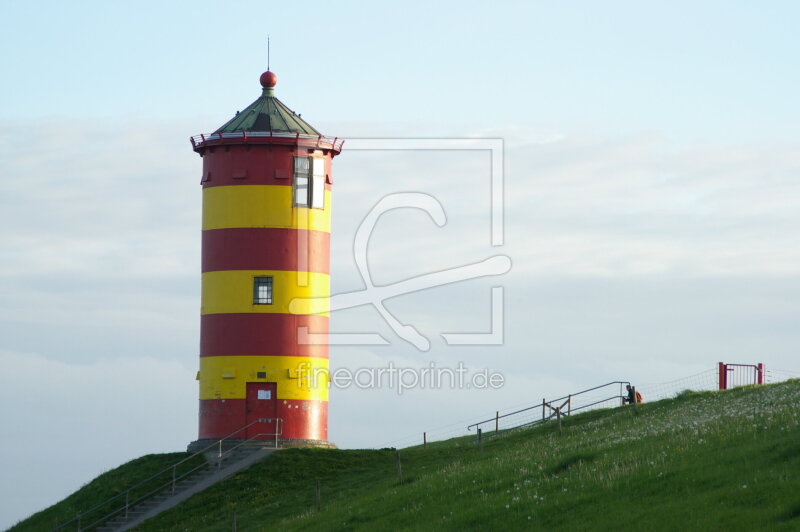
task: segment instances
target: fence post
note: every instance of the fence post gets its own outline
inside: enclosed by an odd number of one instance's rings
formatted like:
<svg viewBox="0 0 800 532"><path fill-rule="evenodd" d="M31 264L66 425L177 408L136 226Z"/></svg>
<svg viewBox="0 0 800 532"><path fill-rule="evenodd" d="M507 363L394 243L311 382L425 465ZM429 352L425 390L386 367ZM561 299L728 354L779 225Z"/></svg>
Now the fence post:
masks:
<svg viewBox="0 0 800 532"><path fill-rule="evenodd" d="M175 494L176 482L176 465L173 465L172 470L172 477L171 490L173 496Z"/></svg>
<svg viewBox="0 0 800 532"><path fill-rule="evenodd" d="M568 409L568 415L571 415L571 394L569 394L567 403Z"/></svg>
<svg viewBox="0 0 800 532"><path fill-rule="evenodd" d="M482 451L483 449L482 433L482 429L478 427L477 432L478 442L479 446L479 450Z"/></svg>
<svg viewBox="0 0 800 532"><path fill-rule="evenodd" d="M495 426L495 432L499 432L499 411L496 411Z"/></svg>
<svg viewBox="0 0 800 532"><path fill-rule="evenodd" d="M315 495L316 511L320 513L321 507L321 495L320 480L318 479L316 480L315 489ZM399 457L399 452L398 454L398 459Z"/></svg>
<svg viewBox="0 0 800 532"><path fill-rule="evenodd" d="M423 447L426 448L427 448L427 433L425 432L423 432Z"/></svg>
<svg viewBox="0 0 800 532"><path fill-rule="evenodd" d="M558 424L558 430L560 434L562 429L561 418L561 406L557 406L559 407L556 407L556 413Z"/></svg>
<svg viewBox="0 0 800 532"><path fill-rule="evenodd" d="M542 421L546 420L545 419L545 410L546 398L543 398L542 403Z"/></svg>
<svg viewBox="0 0 800 532"><path fill-rule="evenodd" d="M80 532L81 532L81 516L79 513L76 517L77 521L77 531Z"/></svg>
<svg viewBox="0 0 800 532"><path fill-rule="evenodd" d="M126 490L125 507L125 519L127 522L129 515L129 496L130 490Z"/></svg>
<svg viewBox="0 0 800 532"><path fill-rule="evenodd" d="M233 532L237 532L238 525L237 524L237 514L235 510L233 513L232 530Z"/></svg>
<svg viewBox="0 0 800 532"><path fill-rule="evenodd" d="M757 368L757 384L762 385L760 384L764 384L764 364L762 363L758 363Z"/></svg>
<svg viewBox="0 0 800 532"><path fill-rule="evenodd" d="M727 371L726 364L720 361L718 364L719 377L718 384L718 389L723 390L727 389Z"/></svg>
<svg viewBox="0 0 800 532"><path fill-rule="evenodd" d="M400 451L396 451L396 463L398 480L402 483L402 471L401 460Z"/></svg>

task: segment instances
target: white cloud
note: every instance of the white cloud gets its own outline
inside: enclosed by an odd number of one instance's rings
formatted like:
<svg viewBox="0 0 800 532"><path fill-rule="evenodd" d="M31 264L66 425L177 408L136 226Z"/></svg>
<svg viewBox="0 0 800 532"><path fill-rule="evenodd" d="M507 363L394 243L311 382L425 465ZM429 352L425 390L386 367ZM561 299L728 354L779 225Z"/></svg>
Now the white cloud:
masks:
<svg viewBox="0 0 800 532"><path fill-rule="evenodd" d="M37 354L0 351L0 401L4 405L0 417L5 436L0 443L0 462L6 481L0 485L0 527L4 527L64 497L100 473L138 456L149 453L180 450L196 437L196 386L193 369L177 362L145 358L113 358L86 365L54 361Z"/></svg>
<svg viewBox="0 0 800 532"><path fill-rule="evenodd" d="M393 343L384 347L332 347L332 367L385 366L389 360L407 367L464 364L505 373L507 386L493 392L417 390L398 396L395 390L333 390L330 429L332 440L346 447L376 445L500 409L616 379L652 382L678 378L726 358L792 369L798 337L800 195L796 146L677 146L655 136L621 139L595 139L514 129L506 154L506 246L489 246L489 165L486 153L345 152L335 160L332 260L334 292L363 288L352 258L352 235L368 210L385 194L410 190L430 193L442 201L449 223L439 229L421 211L397 210L381 219L370 243L370 263L375 281L382 284L483 259L498 252L511 256L514 266L507 276L466 282L393 298L386 307L432 340L432 351L423 354L399 339L369 306L333 314L332 327L337 332L379 332ZM14 489L12 517L47 505L99 472L145 452L178 450L195 437L199 287L200 161L184 140L195 127L127 123L104 127L65 121L47 124L6 124L0 131L16 131L0 143L0 343L3 381L3 424L26 436L25 448L2 449L57 479L47 491ZM505 287L505 345L448 348L439 333L489 331L489 290L500 283ZM7 485L25 487L26 471L7 468Z"/></svg>

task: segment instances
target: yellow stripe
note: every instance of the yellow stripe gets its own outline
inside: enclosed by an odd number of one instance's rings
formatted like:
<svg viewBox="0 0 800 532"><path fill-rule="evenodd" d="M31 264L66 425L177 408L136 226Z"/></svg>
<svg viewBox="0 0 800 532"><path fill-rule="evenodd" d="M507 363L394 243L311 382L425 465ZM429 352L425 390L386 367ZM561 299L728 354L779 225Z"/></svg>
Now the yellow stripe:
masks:
<svg viewBox="0 0 800 532"><path fill-rule="evenodd" d="M240 313L322 314L327 316L329 311L330 281L329 275L321 273L272 270L230 270L207 272L202 274L201 314ZM273 280L273 304L253 305L254 276L271 276ZM307 281L303 287L298 284L298 274Z"/></svg>
<svg viewBox="0 0 800 532"><path fill-rule="evenodd" d="M331 194L329 190L325 191L324 209L314 209L294 207L292 199L293 187L281 185L237 185L204 188L203 193L203 230L226 228L268 227L301 229L308 229L326 232L330 232L330 220Z"/></svg>
<svg viewBox="0 0 800 532"><path fill-rule="evenodd" d="M328 359L324 358L281 356L266 357L262 356L222 356L220 357L200 357L200 399L246 399L246 382L277 382L277 399L321 400L328 401ZM258 379L257 372L266 372L266 378Z"/></svg>

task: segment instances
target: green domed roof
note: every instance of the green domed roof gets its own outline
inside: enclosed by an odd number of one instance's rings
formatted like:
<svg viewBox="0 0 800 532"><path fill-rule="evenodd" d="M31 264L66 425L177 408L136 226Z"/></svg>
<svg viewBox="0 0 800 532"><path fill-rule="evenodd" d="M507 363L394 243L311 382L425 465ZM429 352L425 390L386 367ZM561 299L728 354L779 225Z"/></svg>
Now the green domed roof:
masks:
<svg viewBox="0 0 800 532"><path fill-rule="evenodd" d="M265 86L260 97L214 132L217 133L246 132L278 132L297 133L309 135L321 135L318 131L300 117L274 96L274 87Z"/></svg>

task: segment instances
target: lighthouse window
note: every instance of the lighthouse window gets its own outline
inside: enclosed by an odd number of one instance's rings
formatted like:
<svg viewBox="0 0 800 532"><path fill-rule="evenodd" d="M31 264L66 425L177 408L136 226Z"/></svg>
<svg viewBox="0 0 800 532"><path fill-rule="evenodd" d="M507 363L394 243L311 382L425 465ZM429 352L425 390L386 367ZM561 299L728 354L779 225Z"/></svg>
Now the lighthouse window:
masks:
<svg viewBox="0 0 800 532"><path fill-rule="evenodd" d="M272 304L273 295L272 290L272 277L254 277L253 305L268 305Z"/></svg>
<svg viewBox="0 0 800 532"><path fill-rule="evenodd" d="M301 176L295 176L294 182L295 186L295 205L305 207L309 207L309 188L308 184L309 178Z"/></svg>
<svg viewBox="0 0 800 532"><path fill-rule="evenodd" d="M321 158L312 158L312 183L311 204L312 208L324 209L325 178L325 160Z"/></svg>
<svg viewBox="0 0 800 532"><path fill-rule="evenodd" d="M323 209L324 205L325 181L325 162L324 158L306 157L294 157L294 205L302 207L307 207Z"/></svg>
<svg viewBox="0 0 800 532"><path fill-rule="evenodd" d="M309 176L310 157L295 157L294 160L295 172L295 176Z"/></svg>

